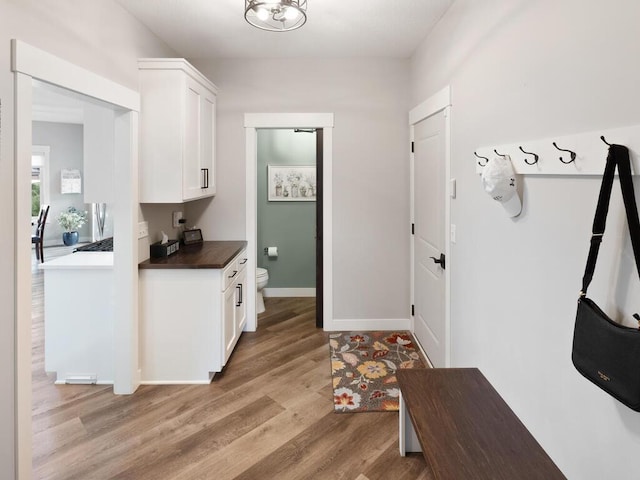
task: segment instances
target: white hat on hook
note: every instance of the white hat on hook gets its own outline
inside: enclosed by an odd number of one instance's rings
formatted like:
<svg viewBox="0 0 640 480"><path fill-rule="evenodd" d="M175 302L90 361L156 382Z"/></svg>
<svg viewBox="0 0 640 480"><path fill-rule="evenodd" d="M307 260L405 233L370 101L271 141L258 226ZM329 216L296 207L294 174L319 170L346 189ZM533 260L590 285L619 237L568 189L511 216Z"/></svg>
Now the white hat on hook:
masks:
<svg viewBox="0 0 640 480"><path fill-rule="evenodd" d="M522 205L517 189L517 177L514 170L509 155L497 156L489 160L482 170L482 183L485 190L491 197L502 205L506 212L511 217L517 216L521 213Z"/></svg>

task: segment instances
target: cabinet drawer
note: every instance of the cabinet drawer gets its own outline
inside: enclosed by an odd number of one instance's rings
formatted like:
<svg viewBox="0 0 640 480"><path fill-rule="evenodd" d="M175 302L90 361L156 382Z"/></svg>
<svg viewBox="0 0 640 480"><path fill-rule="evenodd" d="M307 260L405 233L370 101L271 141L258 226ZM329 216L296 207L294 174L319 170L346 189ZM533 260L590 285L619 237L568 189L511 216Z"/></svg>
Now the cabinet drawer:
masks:
<svg viewBox="0 0 640 480"><path fill-rule="evenodd" d="M247 264L248 260L248 257L245 249L236 257L237 261L238 267L239 272L242 272L245 268Z"/></svg>
<svg viewBox="0 0 640 480"><path fill-rule="evenodd" d="M236 257L224 268L222 282L222 291L225 291L235 280L239 272L238 257Z"/></svg>

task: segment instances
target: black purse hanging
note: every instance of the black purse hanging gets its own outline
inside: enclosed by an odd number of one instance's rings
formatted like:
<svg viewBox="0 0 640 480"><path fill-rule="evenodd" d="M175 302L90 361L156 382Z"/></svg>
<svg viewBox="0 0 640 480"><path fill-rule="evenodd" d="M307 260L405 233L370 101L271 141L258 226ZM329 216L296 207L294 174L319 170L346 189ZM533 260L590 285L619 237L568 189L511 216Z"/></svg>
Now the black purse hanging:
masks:
<svg viewBox="0 0 640 480"><path fill-rule="evenodd" d="M640 411L640 330L624 326L612 320L590 299L586 295L594 273L598 253L605 227L616 166L618 170L620 182L637 270L640 276L640 227L631 172L629 154L627 147L615 144L610 146L593 225L591 243L577 309L573 341L572 360L575 367L582 375L606 392L628 407L636 411ZM640 317L635 313L634 318L640 321Z"/></svg>

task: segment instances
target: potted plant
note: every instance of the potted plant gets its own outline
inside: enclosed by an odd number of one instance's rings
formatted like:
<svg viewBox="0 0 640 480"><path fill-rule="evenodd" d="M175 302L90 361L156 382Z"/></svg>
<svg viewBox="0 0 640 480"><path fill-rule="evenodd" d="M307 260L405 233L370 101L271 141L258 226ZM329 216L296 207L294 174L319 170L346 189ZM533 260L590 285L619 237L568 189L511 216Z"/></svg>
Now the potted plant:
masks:
<svg viewBox="0 0 640 480"><path fill-rule="evenodd" d="M282 174L280 173L275 173L274 177L275 189L275 195L278 196L282 196L282 192L283 188L282 186L283 180Z"/></svg>
<svg viewBox="0 0 640 480"><path fill-rule="evenodd" d="M87 213L78 210L72 206L65 211L61 212L57 218L59 224L64 231L63 234L63 243L67 246L75 245L78 241L79 235L77 230L86 223L87 219L86 220Z"/></svg>
<svg viewBox="0 0 640 480"><path fill-rule="evenodd" d="M298 171L293 171L288 174L288 175L287 179L291 186L291 196L294 197L298 197L299 187L299 186L301 179L301 175Z"/></svg>

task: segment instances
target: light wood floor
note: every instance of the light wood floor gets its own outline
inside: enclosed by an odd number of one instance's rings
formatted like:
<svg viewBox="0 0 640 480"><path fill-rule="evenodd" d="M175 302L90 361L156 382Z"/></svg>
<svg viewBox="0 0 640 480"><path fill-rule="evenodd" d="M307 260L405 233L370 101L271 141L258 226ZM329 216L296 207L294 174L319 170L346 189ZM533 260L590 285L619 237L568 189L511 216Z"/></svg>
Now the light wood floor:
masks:
<svg viewBox="0 0 640 480"><path fill-rule="evenodd" d="M225 370L208 386L141 386L133 396L115 396L108 386L53 385L53 376L44 373L43 318L43 273L33 267L33 465L35 479L147 479L160 480L213 479L279 480L318 479L373 480L383 479L407 480L432 478L421 454L412 454L405 458L399 457L397 435L398 413L337 414L333 412L329 357L326 334L314 327L314 299L267 299L267 313L260 316L258 332L243 334ZM68 251L52 249L44 254L46 259Z"/></svg>

